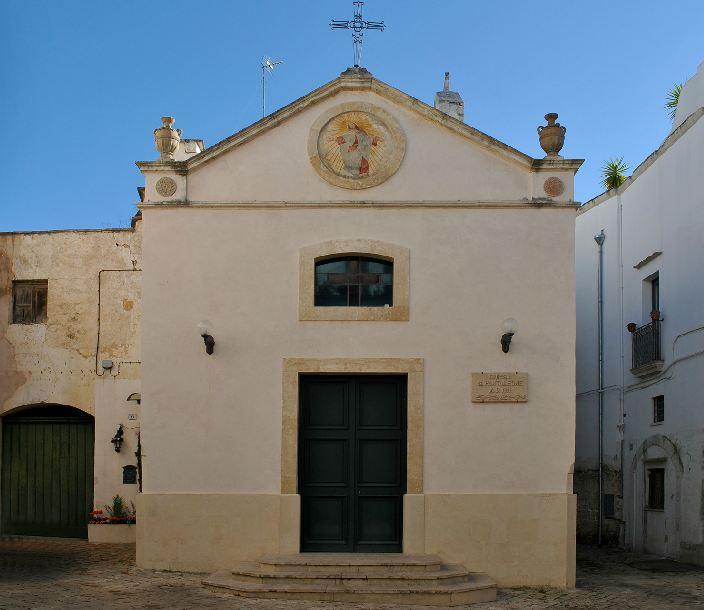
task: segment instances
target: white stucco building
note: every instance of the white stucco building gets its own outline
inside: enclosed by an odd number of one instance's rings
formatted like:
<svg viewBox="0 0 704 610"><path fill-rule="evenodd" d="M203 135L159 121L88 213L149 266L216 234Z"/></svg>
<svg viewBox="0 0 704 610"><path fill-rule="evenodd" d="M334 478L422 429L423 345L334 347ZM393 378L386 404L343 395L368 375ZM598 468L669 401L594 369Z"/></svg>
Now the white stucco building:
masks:
<svg viewBox="0 0 704 610"><path fill-rule="evenodd" d="M577 336L577 426L575 490L578 496L578 531L581 539L596 541L599 517L599 358L598 315L599 247L595 237L604 231L603 252L603 538L605 542L620 542L635 549L704 564L704 517L702 501L704 490L704 403L700 386L704 371L704 118L704 63L684 87L671 133L620 188L604 193L580 208L576 222Z"/></svg>
<svg viewBox="0 0 704 610"><path fill-rule="evenodd" d="M354 68L263 120L185 160L140 161L146 183L143 213L144 246L142 432L145 486L138 500L137 561L142 567L207 571L226 568L267 555L317 551L435 553L506 584L571 586L574 581L574 375L573 178L582 160L530 157L444 113ZM354 285L339 298L357 258L376 261L359 279L364 303ZM502 321L514 317L520 326L506 352L501 348ZM390 385L397 384L402 415L385 421ZM216 347L208 356L195 325L207 318ZM348 444L347 438L373 433L386 445ZM372 423L365 424L365 398L382 389L369 411ZM557 124L543 134L565 134ZM496 395L480 394L494 382ZM482 381L481 372L502 375Z"/></svg>

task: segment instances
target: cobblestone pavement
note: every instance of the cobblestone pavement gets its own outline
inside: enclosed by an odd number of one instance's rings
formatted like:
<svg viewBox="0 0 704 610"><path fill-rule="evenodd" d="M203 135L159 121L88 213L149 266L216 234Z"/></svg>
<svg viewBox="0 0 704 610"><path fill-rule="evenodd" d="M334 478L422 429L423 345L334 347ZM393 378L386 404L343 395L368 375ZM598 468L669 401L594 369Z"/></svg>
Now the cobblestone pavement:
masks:
<svg viewBox="0 0 704 610"><path fill-rule="evenodd" d="M201 575L143 570L134 566L134 547L130 545L90 545L84 541L55 539L0 539L0 609L17 609L98 608L102 610L123 609L194 609L207 608L265 610L402 609L398 606L262 600L248 600L208 591L200 586ZM518 608L522 609L563 608L575 609L590 608L608 609L617 608L659 609L668 608L704 608L704 569L617 550L586 547L579 549L577 587L567 591L544 588L502 589L496 602L474 605L472 609Z"/></svg>

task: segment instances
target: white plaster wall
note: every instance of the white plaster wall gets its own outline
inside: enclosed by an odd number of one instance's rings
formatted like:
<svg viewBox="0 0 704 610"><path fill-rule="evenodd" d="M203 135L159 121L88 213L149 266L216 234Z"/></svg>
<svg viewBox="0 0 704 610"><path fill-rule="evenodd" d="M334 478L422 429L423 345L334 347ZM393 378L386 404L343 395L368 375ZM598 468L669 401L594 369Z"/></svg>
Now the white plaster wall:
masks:
<svg viewBox="0 0 704 610"><path fill-rule="evenodd" d="M105 505L111 504L114 495L119 494L126 502L127 508L134 501L138 490L138 484L122 484L123 465L137 465L137 435L139 431L141 406L132 401L127 402L126 398L133 393L140 391L140 381L131 379L124 380L109 376L96 381L95 388L95 454L94 477L94 506L104 510ZM121 423L124 429L123 444L119 453L115 451L111 441Z"/></svg>
<svg viewBox="0 0 704 610"><path fill-rule="evenodd" d="M568 208L492 209L254 209L144 208L143 399L144 492L155 493L280 493L282 358L289 357L419 357L425 358L425 492L570 493L574 448L574 211ZM298 322L299 248L332 239L373 238L411 248L410 322ZM473 371L528 371L530 400L527 404L473 405L469 399L469 374ZM521 325L507 355L499 350L500 322L511 315ZM204 317L212 322L216 354L207 356L195 325ZM213 173L210 182L231 180L224 174Z"/></svg>
<svg viewBox="0 0 704 610"><path fill-rule="evenodd" d="M188 178L188 200L193 202L204 201L299 201L382 200L405 201L432 200L522 200L531 197L531 173L502 157L479 146L408 109L372 92L342 92L307 109L273 129L190 172ZM322 179L311 166L307 150L309 132L315 120L329 108L347 102L368 102L384 109L398 120L407 138L405 158L398 172L384 183L372 189L351 190L334 187ZM163 200L148 188L148 200ZM568 177L567 188L570 193L572 178ZM148 187L153 182L148 175Z"/></svg>
<svg viewBox="0 0 704 610"><path fill-rule="evenodd" d="M629 483L632 456L646 440L656 434L665 435L677 445L684 467L681 503L680 540L685 547L669 551L676 556L688 551L690 559L704 562L702 519L704 424L700 384L704 371L704 275L701 267L704 260L704 139L704 120L700 119L651 164L644 167L619 195L610 197L578 215L576 229L578 319L577 354L578 422L577 429L577 465L595 465L597 458L596 427L596 328L596 247L592 238L603 227L606 233L605 252L606 277L605 286L606 387L605 458L610 464L619 441L615 414L618 408L620 341L625 355L624 396L626 417L624 435L626 542L642 540L642 525L636 505L642 500L632 494L643 493ZM662 325L662 352L666 367L661 375L643 380L631 375L631 337L625 328L627 322L645 323L649 321L645 305L643 280L659 271ZM623 207L623 319L618 314L618 230L617 217L619 196ZM665 395L665 423L652 426L652 396ZM632 267L656 251L663 254L638 269Z"/></svg>
<svg viewBox="0 0 704 610"><path fill-rule="evenodd" d="M693 112L704 106L704 61L698 67L697 72L686 82L680 95L677 109L673 123L673 130L680 126Z"/></svg>

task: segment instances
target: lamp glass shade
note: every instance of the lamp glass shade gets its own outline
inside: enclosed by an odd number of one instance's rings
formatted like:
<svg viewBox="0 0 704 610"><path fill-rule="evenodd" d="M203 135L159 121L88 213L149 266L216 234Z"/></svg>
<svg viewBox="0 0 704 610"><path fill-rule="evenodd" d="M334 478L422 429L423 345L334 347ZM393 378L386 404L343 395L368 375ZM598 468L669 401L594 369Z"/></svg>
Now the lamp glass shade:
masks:
<svg viewBox="0 0 704 610"><path fill-rule="evenodd" d="M512 318L507 318L502 322L501 327L502 333L507 334L514 334L517 332L518 326L516 319Z"/></svg>
<svg viewBox="0 0 704 610"><path fill-rule="evenodd" d="M210 334L211 334L212 325L209 320L201 320L197 325L198 331L200 336L204 336Z"/></svg>

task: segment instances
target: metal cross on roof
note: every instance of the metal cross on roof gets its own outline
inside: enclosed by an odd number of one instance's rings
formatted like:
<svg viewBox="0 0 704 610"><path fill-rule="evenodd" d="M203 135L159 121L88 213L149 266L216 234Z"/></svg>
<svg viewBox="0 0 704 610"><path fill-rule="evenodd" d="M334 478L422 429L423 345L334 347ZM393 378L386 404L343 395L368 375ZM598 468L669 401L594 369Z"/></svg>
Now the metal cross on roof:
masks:
<svg viewBox="0 0 704 610"><path fill-rule="evenodd" d="M379 30L383 31L386 27L383 21L364 21L362 14L362 9L364 2L360 0L353 1L354 9L354 17L352 21L338 20L332 20L329 26L333 29L348 29L352 30L354 53L354 66L359 67L361 60L361 55L363 39L363 30Z"/></svg>

